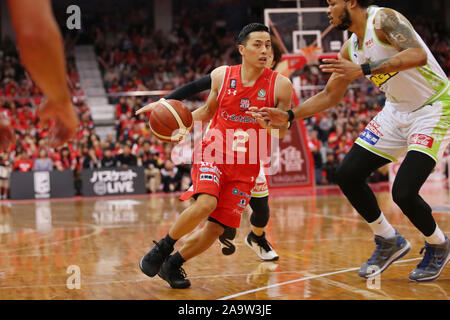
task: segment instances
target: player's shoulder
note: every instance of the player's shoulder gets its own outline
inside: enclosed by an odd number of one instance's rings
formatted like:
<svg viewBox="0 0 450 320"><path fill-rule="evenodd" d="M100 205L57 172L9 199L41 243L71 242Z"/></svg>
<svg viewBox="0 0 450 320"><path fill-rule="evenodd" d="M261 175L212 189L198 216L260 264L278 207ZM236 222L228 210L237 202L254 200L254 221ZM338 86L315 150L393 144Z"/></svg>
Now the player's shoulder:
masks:
<svg viewBox="0 0 450 320"><path fill-rule="evenodd" d="M226 72L226 71L229 66L225 65L215 68L211 73L211 77L213 78L223 76Z"/></svg>
<svg viewBox="0 0 450 320"><path fill-rule="evenodd" d="M285 76L281 74L278 74L275 85L275 95L277 98L277 100L283 97L290 98L292 95L293 90L293 86L291 80Z"/></svg>
<svg viewBox="0 0 450 320"><path fill-rule="evenodd" d="M407 18L402 14L398 11L394 10L395 9L385 7L381 7L375 14L373 20L373 24L375 29L379 29L382 30L385 26L389 27L396 23L401 22L408 22L408 24L410 24Z"/></svg>
<svg viewBox="0 0 450 320"><path fill-rule="evenodd" d="M395 14L400 14L399 12L391 8L383 7L379 7L377 12L375 13L374 18L379 17L384 15Z"/></svg>
<svg viewBox="0 0 450 320"><path fill-rule="evenodd" d="M278 73L277 77L276 82L277 87L292 87L292 83L291 80L287 77L279 73Z"/></svg>
<svg viewBox="0 0 450 320"><path fill-rule="evenodd" d="M224 65L216 68L211 72L211 83L212 89L216 88L216 89L220 88L228 67L229 66Z"/></svg>

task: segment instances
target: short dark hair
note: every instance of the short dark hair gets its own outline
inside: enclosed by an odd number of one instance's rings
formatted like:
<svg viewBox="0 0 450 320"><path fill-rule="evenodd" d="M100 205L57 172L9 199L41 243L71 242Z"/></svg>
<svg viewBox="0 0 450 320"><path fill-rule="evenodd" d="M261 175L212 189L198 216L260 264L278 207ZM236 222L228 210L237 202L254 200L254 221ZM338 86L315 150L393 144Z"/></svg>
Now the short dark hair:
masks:
<svg viewBox="0 0 450 320"><path fill-rule="evenodd" d="M258 23L251 23L243 27L238 36L237 43L239 45L245 45L247 40L250 33L255 32L261 31L269 33L269 31L268 27L262 24Z"/></svg>
<svg viewBox="0 0 450 320"><path fill-rule="evenodd" d="M372 4L372 0L357 0L358 5L363 8L367 8L368 7ZM349 0L345 0L347 1Z"/></svg>

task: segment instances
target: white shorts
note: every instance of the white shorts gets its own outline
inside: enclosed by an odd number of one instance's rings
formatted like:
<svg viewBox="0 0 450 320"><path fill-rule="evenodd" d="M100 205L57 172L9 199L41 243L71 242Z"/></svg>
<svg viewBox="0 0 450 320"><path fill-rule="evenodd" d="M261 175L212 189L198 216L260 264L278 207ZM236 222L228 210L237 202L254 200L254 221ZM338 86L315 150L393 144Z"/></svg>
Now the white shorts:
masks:
<svg viewBox="0 0 450 320"><path fill-rule="evenodd" d="M355 143L372 152L380 156L395 162L397 158L403 156L407 151L414 150L427 154L437 162L442 156L450 140L450 90L447 90L433 102L418 109L412 112L403 112L397 111L388 101L380 113L368 124Z"/></svg>
<svg viewBox="0 0 450 320"><path fill-rule="evenodd" d="M256 179L256 183L251 192L251 197L260 198L268 196L269 194L268 186L263 165L261 165L259 173Z"/></svg>

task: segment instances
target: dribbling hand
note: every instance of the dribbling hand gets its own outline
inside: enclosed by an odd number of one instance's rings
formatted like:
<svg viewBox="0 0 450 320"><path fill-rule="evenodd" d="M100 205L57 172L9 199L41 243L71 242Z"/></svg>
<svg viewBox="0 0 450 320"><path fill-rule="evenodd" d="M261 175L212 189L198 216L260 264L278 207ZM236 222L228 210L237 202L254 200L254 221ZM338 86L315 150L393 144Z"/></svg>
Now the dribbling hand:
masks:
<svg viewBox="0 0 450 320"><path fill-rule="evenodd" d="M146 105L143 107L139 109L135 112L135 115L140 115L138 114L144 113L146 112L151 113L158 103L160 101L156 101Z"/></svg>

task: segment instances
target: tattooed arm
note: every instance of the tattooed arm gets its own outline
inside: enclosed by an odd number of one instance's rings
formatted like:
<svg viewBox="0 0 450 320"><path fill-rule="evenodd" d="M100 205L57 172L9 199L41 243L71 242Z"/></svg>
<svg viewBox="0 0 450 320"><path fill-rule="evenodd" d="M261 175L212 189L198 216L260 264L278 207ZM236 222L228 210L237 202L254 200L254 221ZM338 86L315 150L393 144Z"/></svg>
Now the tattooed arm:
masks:
<svg viewBox="0 0 450 320"><path fill-rule="evenodd" d="M427 54L417 38L413 28L407 19L399 13L391 9L386 8L380 10L376 15L374 19L375 32L380 40L393 46L399 52L392 57L375 61L369 63L371 70L371 74L377 74L395 72L404 70L425 65L427 62Z"/></svg>

